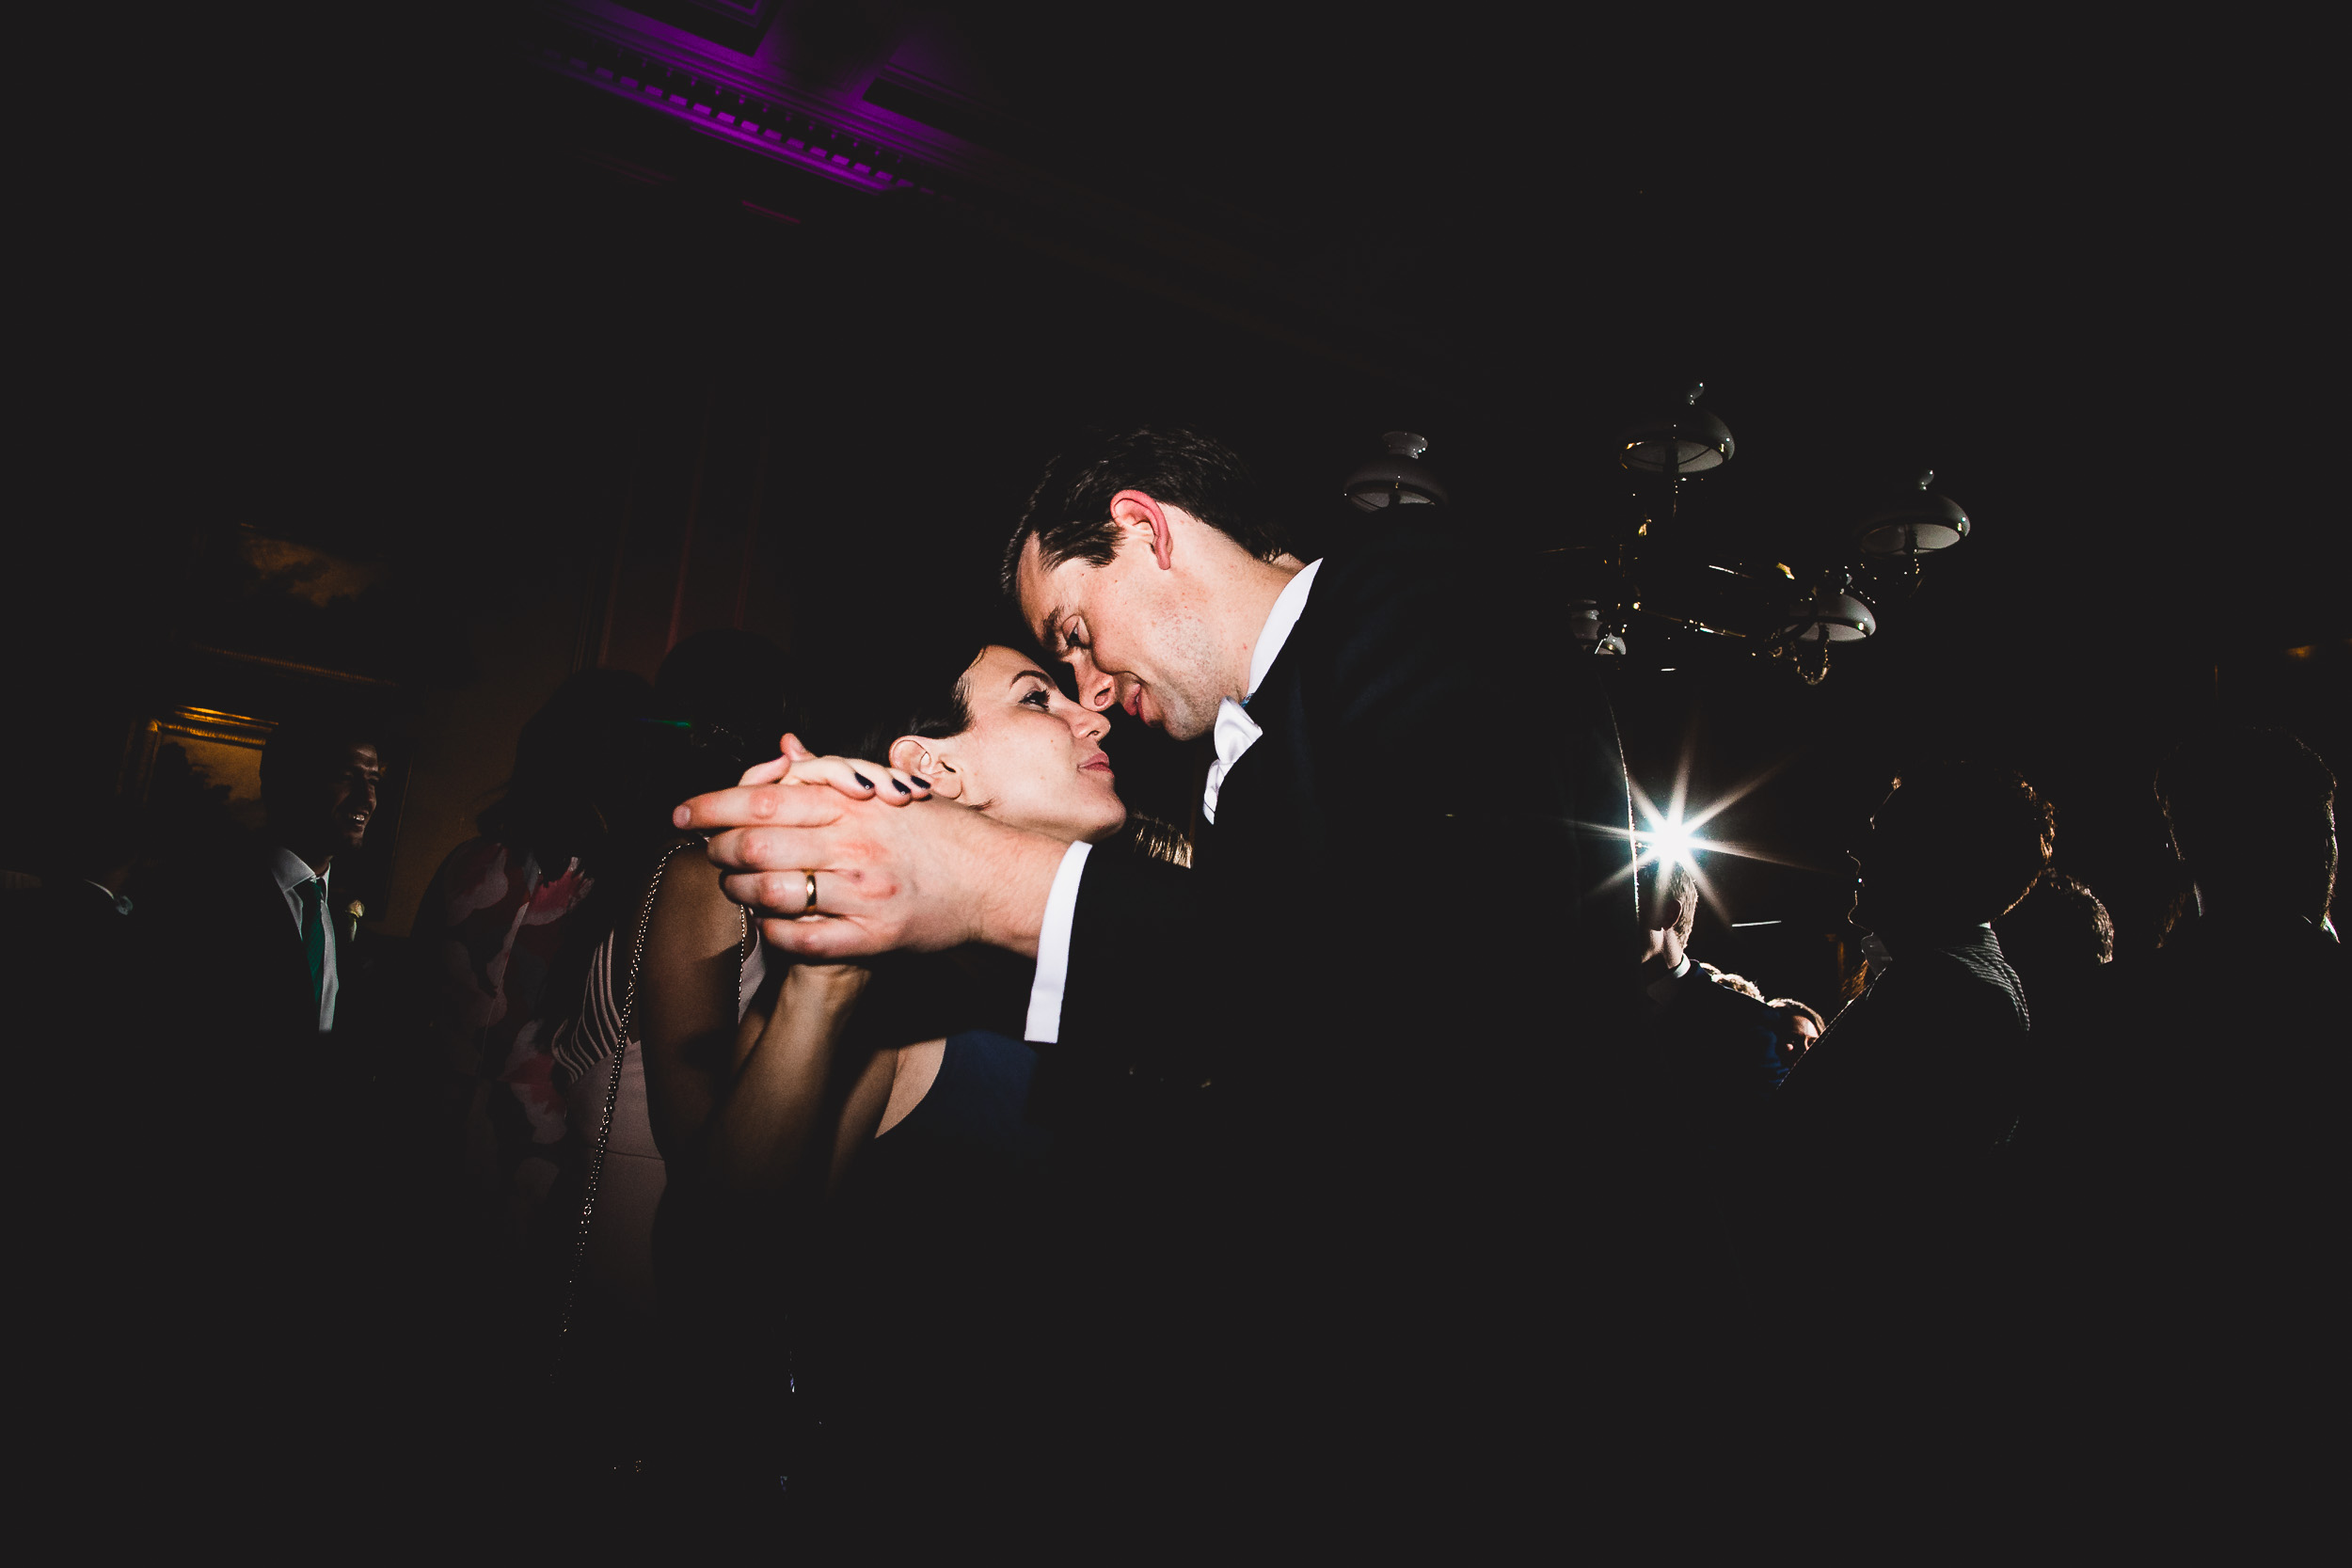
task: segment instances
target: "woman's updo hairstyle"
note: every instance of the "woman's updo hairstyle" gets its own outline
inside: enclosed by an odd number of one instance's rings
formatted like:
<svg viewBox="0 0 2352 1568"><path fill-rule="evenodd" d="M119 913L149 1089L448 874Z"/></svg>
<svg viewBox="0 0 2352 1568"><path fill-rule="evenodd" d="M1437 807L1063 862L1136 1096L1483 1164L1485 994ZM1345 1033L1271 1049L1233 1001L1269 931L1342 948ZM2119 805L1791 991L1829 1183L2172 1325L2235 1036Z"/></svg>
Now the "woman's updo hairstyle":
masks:
<svg viewBox="0 0 2352 1568"><path fill-rule="evenodd" d="M925 618L917 628L891 635L887 646L862 648L855 656L829 661L808 701L800 737L813 752L884 762L891 744L902 736L943 740L971 727L970 693L965 677L973 662L993 643L1026 650L1031 643L1014 618L986 610L966 615ZM1064 682L1065 672L1041 662L1039 667Z"/></svg>

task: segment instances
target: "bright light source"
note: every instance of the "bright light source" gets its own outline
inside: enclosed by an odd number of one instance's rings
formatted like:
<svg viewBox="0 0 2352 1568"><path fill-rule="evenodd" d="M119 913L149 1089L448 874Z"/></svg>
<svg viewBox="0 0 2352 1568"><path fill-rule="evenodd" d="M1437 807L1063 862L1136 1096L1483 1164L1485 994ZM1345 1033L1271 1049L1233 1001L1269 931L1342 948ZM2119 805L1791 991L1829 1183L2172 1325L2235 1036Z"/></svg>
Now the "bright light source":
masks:
<svg viewBox="0 0 2352 1568"><path fill-rule="evenodd" d="M1698 895L1727 921L1729 912L1716 894L1701 863L1701 855L1723 855L1790 864L1800 863L1752 846L1700 836L1705 827L1777 772L1777 767L1759 773L1721 798L1687 815L1690 758L1687 747L1663 810L1634 781L1629 780L1635 820L1641 827L1592 824L1593 831L1630 839L1634 854L1611 872L1594 892L1633 878L1638 872L1655 865L1688 867Z"/></svg>
<svg viewBox="0 0 2352 1568"><path fill-rule="evenodd" d="M1668 866L1695 864L1696 845L1684 825L1671 816L1664 820L1655 823L1639 837L1644 859Z"/></svg>

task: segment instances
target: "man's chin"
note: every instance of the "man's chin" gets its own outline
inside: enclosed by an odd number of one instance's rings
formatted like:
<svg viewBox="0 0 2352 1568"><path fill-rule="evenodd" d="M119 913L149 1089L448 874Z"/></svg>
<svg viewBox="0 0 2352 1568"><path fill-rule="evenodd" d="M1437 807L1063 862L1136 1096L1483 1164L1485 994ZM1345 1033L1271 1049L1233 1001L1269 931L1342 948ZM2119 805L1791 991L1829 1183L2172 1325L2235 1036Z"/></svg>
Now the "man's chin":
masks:
<svg viewBox="0 0 2352 1568"><path fill-rule="evenodd" d="M1152 727L1159 730L1170 739L1181 742L1197 738L1210 730L1212 723L1196 721L1187 715L1169 715L1149 721Z"/></svg>

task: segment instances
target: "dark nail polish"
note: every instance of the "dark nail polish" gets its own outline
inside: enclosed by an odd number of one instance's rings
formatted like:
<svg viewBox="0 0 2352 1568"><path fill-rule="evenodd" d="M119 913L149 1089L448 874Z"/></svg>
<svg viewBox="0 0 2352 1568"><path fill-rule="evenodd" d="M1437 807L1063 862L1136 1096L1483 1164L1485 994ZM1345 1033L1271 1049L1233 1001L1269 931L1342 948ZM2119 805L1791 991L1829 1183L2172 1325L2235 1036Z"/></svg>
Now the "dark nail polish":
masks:
<svg viewBox="0 0 2352 1568"><path fill-rule="evenodd" d="M920 776L911 774L909 776L915 784L927 789L932 787L930 781Z"/></svg>
<svg viewBox="0 0 2352 1568"><path fill-rule="evenodd" d="M895 789L903 794L909 794L913 793L909 786L894 778L891 782Z"/></svg>
<svg viewBox="0 0 2352 1568"><path fill-rule="evenodd" d="M862 786L870 789L874 787L871 781L852 770L852 778Z"/></svg>

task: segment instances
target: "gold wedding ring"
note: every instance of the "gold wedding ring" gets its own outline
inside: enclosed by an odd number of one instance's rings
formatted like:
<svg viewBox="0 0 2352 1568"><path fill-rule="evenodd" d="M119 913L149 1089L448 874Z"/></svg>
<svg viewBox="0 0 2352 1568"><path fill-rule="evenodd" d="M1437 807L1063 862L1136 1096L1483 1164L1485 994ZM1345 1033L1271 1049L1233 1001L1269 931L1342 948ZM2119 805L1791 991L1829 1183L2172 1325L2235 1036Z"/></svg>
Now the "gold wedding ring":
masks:
<svg viewBox="0 0 2352 1568"><path fill-rule="evenodd" d="M818 900L818 888L815 870L803 871L806 881L806 900L803 913L804 916L815 912Z"/></svg>

